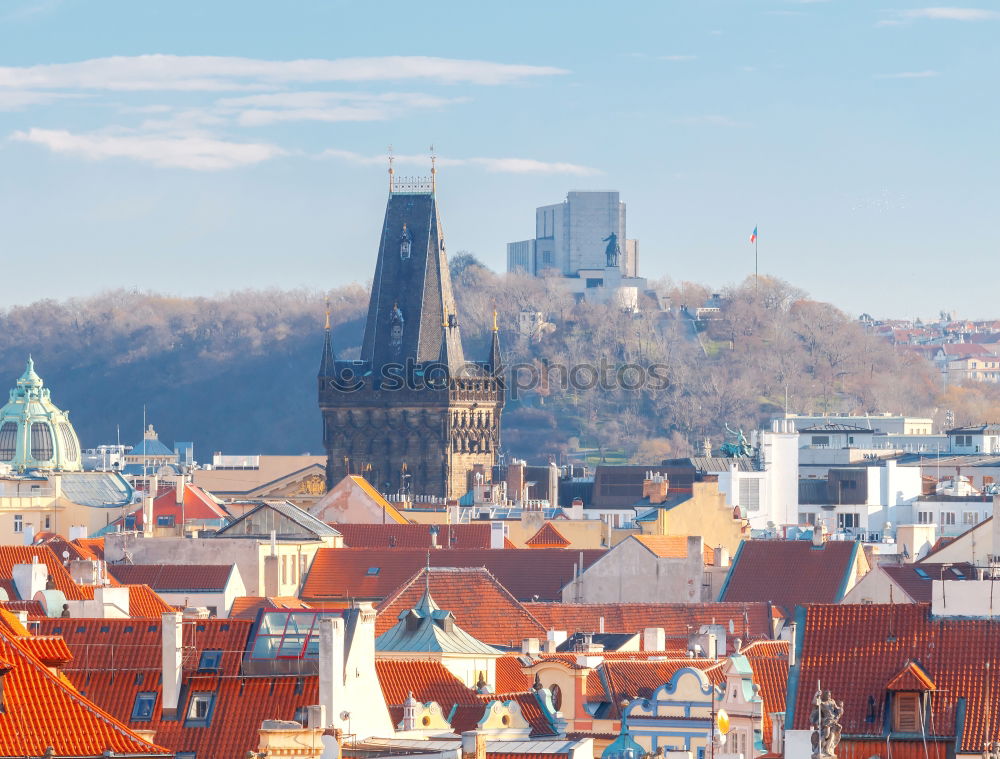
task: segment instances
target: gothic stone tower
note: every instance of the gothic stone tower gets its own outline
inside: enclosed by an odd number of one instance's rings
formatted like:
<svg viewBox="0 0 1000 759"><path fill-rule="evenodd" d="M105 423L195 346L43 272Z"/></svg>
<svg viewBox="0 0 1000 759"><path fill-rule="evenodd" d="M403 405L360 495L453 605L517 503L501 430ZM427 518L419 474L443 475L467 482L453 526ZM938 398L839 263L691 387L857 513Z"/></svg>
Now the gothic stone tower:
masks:
<svg viewBox="0 0 1000 759"><path fill-rule="evenodd" d="M336 360L328 317L318 383L319 404L323 419L323 436L327 457L327 484L330 488L348 474L361 474L379 491L457 498L469 490L472 469L479 464L488 479L496 459L504 397L500 348L495 324L489 356L485 362L465 361L434 188L434 172L429 180L395 179L390 167L390 188L359 361Z"/></svg>

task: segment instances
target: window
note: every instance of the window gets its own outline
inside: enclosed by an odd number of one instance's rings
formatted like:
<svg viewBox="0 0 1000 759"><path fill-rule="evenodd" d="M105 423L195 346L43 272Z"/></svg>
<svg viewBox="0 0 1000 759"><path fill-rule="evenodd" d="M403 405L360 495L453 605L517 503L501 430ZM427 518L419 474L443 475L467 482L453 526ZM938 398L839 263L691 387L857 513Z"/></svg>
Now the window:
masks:
<svg viewBox="0 0 1000 759"><path fill-rule="evenodd" d="M31 453L32 458L39 462L53 458L53 444L51 428L48 423L42 422L33 422L30 427Z"/></svg>
<svg viewBox="0 0 1000 759"><path fill-rule="evenodd" d="M44 525L43 529L48 530L51 528L51 519L49 516L45 516L44 519Z"/></svg>
<svg viewBox="0 0 1000 759"><path fill-rule="evenodd" d="M815 525L816 515L814 512L806 512L802 513L799 513L799 517L798 521L801 524Z"/></svg>
<svg viewBox="0 0 1000 759"><path fill-rule="evenodd" d="M917 518L918 524L933 524L933 512L922 511L918 513Z"/></svg>
<svg viewBox="0 0 1000 759"><path fill-rule="evenodd" d="M208 671L215 672L219 671L221 663L222 654L222 650L204 650L201 655L198 668L199 672L204 672Z"/></svg>
<svg viewBox="0 0 1000 759"><path fill-rule="evenodd" d="M837 516L838 522L838 528L843 529L853 529L859 527L859 515L856 513L842 513Z"/></svg>
<svg viewBox="0 0 1000 759"><path fill-rule="evenodd" d="M967 511L963 513L963 525L974 525L978 523L978 513Z"/></svg>
<svg viewBox="0 0 1000 759"><path fill-rule="evenodd" d="M972 440L972 435L955 435L955 442L956 446L961 447L970 447L973 445Z"/></svg>
<svg viewBox="0 0 1000 759"><path fill-rule="evenodd" d="M318 659L319 643L319 623L321 618L341 616L339 612L267 612L263 613L251 649L253 659Z"/></svg>
<svg viewBox="0 0 1000 759"><path fill-rule="evenodd" d="M955 512L946 512L942 511L940 515L940 523L943 525L955 525Z"/></svg>
<svg viewBox="0 0 1000 759"><path fill-rule="evenodd" d="M13 517L13 531L16 533L23 533L23 516L19 514L15 514Z"/></svg>
<svg viewBox="0 0 1000 759"><path fill-rule="evenodd" d="M157 692L139 692L136 696L131 717L131 721L147 721L151 720L157 697Z"/></svg>
<svg viewBox="0 0 1000 759"><path fill-rule="evenodd" d="M739 481L739 505L744 508L746 512L758 512L760 509L760 479L741 478Z"/></svg>
<svg viewBox="0 0 1000 759"><path fill-rule="evenodd" d="M194 692L190 698L185 725L186 726L203 726L207 727L210 723L214 701L214 692Z"/></svg>
<svg viewBox="0 0 1000 759"><path fill-rule="evenodd" d="M811 445L817 447L829 447L830 443L830 435L813 435L811 438Z"/></svg>
<svg viewBox="0 0 1000 759"><path fill-rule="evenodd" d="M60 437L63 445L63 452L66 458L70 460L74 460L78 458L79 453L76 439L71 426L67 423L61 422L59 426Z"/></svg>
<svg viewBox="0 0 1000 759"><path fill-rule="evenodd" d="M156 523L158 527L175 527L175 515L161 515L157 517Z"/></svg>
<svg viewBox="0 0 1000 759"><path fill-rule="evenodd" d="M193 752L178 752L174 755L176 759L196 759L196 754Z"/></svg>
<svg viewBox="0 0 1000 759"><path fill-rule="evenodd" d="M603 287L605 281L601 278L586 278L585 282L588 289Z"/></svg>
<svg viewBox="0 0 1000 759"><path fill-rule="evenodd" d="M17 424L13 422L5 422L0 429L0 460L5 461L9 461L14 458L16 450Z"/></svg>
<svg viewBox="0 0 1000 759"><path fill-rule="evenodd" d="M298 706L294 714L293 720L304 726L308 723L308 706Z"/></svg>
<svg viewBox="0 0 1000 759"><path fill-rule="evenodd" d="M899 692L895 694L894 703L893 726L894 732L911 733L918 733L921 729L919 694Z"/></svg>

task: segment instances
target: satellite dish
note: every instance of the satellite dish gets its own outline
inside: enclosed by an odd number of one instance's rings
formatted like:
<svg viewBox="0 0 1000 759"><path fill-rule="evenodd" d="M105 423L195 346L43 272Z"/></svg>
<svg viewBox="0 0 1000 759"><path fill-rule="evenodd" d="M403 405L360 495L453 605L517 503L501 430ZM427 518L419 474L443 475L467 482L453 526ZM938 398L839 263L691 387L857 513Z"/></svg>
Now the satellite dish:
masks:
<svg viewBox="0 0 1000 759"><path fill-rule="evenodd" d="M351 714L350 712L345 710L340 713L340 718L345 721L350 719L351 718Z"/></svg>
<svg viewBox="0 0 1000 759"><path fill-rule="evenodd" d="M735 630L734 623L732 619L730 619L728 623L728 630L730 635L734 634Z"/></svg>

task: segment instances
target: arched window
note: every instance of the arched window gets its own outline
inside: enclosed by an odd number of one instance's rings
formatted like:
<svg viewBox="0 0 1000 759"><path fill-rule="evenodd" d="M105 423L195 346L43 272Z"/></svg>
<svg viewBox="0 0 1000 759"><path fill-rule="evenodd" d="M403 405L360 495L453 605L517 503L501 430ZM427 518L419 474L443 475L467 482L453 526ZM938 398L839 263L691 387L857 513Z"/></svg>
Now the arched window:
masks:
<svg viewBox="0 0 1000 759"><path fill-rule="evenodd" d="M53 449L52 430L48 423L42 422L35 422L31 424L30 432L31 440L31 457L39 461L51 459L53 455Z"/></svg>
<svg viewBox="0 0 1000 759"><path fill-rule="evenodd" d="M0 461L10 461L14 458L16 451L17 425L15 422L5 422L0 429Z"/></svg>

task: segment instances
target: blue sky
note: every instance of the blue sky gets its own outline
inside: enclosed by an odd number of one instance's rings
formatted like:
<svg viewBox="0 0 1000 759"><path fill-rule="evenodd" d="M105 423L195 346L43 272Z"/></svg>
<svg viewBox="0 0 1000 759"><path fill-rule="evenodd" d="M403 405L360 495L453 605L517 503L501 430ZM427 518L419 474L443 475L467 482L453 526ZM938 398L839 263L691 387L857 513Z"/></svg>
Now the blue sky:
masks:
<svg viewBox="0 0 1000 759"><path fill-rule="evenodd" d="M505 266L505 242L532 236L534 206L559 201L569 189L617 189L628 205L629 236L640 238L640 274L724 286L753 272L749 232L759 224L761 267L853 313L925 318L944 308L966 318L1000 316L991 285L1000 275L998 223L1000 2L955 6L832 0L824 2L414 2L110 0L3 0L0 7L0 240L9 273L19 260L32 267L10 278L4 305L132 287L181 294L205 294L254 287L327 287L371 278L386 190L384 154L393 144L400 173L426 173L430 143L440 155L439 187L449 251L469 250L498 270Z"/></svg>

